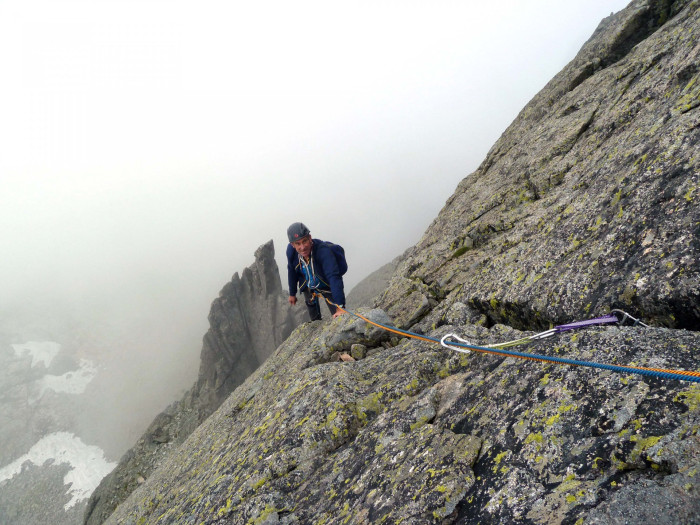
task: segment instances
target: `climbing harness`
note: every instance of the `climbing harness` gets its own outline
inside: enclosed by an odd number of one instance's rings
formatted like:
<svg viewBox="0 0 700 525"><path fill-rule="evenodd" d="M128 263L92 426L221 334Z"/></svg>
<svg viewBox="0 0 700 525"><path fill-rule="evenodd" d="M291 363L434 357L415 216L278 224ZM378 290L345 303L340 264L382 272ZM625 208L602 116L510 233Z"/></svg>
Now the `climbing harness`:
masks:
<svg viewBox="0 0 700 525"><path fill-rule="evenodd" d="M307 284L309 290L314 290L318 289L321 285L321 280L317 277L315 272L313 258L311 258L309 264L302 258L304 257L299 257L299 260L302 265L302 270L306 278Z"/></svg>
<svg viewBox="0 0 700 525"><path fill-rule="evenodd" d="M340 310L366 322L392 333L419 340L437 343L448 349L462 353L475 352L553 363L588 367L607 370L619 373L630 373L639 375L695 382L700 384L700 372L635 366L616 365L548 356L537 354L506 350L505 347L528 343L567 331L590 326L616 323L621 324L626 321L631 321L636 325L649 326L620 310L614 310L608 315L593 319L560 325L539 334L509 342L485 346L475 345L453 334L448 334L438 339L375 322L362 315L345 309L333 303L328 298L321 296L328 302ZM447 343L448 338L457 339ZM616 312L622 318L617 318Z"/></svg>

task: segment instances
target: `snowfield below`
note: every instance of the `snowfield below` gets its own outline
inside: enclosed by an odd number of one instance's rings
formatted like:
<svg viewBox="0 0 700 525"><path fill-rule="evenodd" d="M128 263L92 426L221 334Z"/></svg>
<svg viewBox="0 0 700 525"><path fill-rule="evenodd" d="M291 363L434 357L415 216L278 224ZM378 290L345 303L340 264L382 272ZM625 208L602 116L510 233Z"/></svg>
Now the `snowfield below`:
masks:
<svg viewBox="0 0 700 525"><path fill-rule="evenodd" d="M40 391L30 401L30 403L36 402L48 390L52 390L57 393L80 394L84 393L88 385L94 378L97 374L97 368L92 361L81 359L79 370L68 372L59 376L55 375L46 375L36 383Z"/></svg>
<svg viewBox="0 0 700 525"><path fill-rule="evenodd" d="M104 452L100 447L85 444L80 438L68 431L60 431L46 435L33 445L28 452L0 469L0 483L11 479L22 472L24 466L28 462L40 467L47 463L57 465L68 464L70 468L63 480L71 499L64 507L67 511L79 502L88 498L100 482L117 465L106 460ZM81 359L79 368L60 375L47 374L27 385L29 405L37 404L47 391L72 395L77 395L85 393L87 386L97 375L97 367L91 360ZM62 345L52 341L31 341L20 344L12 344L15 356L23 359L31 355L31 368L41 365L48 369L61 350Z"/></svg>
<svg viewBox="0 0 700 525"><path fill-rule="evenodd" d="M69 486L68 491L72 498L65 506L65 510L69 509L79 502L88 498L103 478L115 467L116 463L107 461L102 450L96 446L87 445L79 438L68 432L57 432L44 437L31 448L28 453L20 457L8 465L0 469L0 482L10 479L21 472L24 464L28 462L41 466L48 461L53 460L54 464L69 464L71 469L64 478L64 483Z"/></svg>

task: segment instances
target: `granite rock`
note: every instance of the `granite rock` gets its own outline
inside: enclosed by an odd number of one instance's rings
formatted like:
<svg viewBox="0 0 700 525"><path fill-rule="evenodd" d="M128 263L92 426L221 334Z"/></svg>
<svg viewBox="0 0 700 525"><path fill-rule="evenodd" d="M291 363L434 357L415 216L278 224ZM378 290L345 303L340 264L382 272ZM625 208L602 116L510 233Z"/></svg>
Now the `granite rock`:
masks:
<svg viewBox="0 0 700 525"><path fill-rule="evenodd" d="M401 326L410 326L430 312L438 300L443 313L455 302L465 303L493 322L524 328L542 327L618 307L662 326L696 329L700 326L700 200L700 111L700 50L697 43L700 24L697 1L668 2L635 0L626 9L604 20L576 57L535 96L498 140L478 169L463 180L416 246L403 259L379 303Z"/></svg>
<svg viewBox="0 0 700 525"><path fill-rule="evenodd" d="M198 380L185 395L156 417L135 445L122 457L114 471L104 478L89 500L85 516L85 524L101 524L132 491L143 483L177 445L181 444L194 429L216 410L226 397L254 371L292 331L298 322L286 300L286 293L282 290L279 270L274 258L274 244L270 241L256 249L254 263L240 274L234 274L232 280L223 287L218 298L213 301L209 316L210 328L204 336Z"/></svg>
<svg viewBox="0 0 700 525"><path fill-rule="evenodd" d="M700 469L700 390L694 382L475 352L456 352L433 342L452 332L480 346L514 340L555 324L622 308L652 325L597 327L557 335L517 350L547 356L614 365L698 371L700 312L698 140L700 136L700 1L634 0L622 11L605 19L576 57L524 109L496 143L476 172L465 178L419 242L402 257L389 284L374 305L357 311L372 322L413 331L418 339L348 316L300 325L186 440L174 445L159 466L112 514L107 523L331 524L622 523L655 521L671 524L700 523L698 476ZM332 355L365 346L363 359L333 362Z"/></svg>

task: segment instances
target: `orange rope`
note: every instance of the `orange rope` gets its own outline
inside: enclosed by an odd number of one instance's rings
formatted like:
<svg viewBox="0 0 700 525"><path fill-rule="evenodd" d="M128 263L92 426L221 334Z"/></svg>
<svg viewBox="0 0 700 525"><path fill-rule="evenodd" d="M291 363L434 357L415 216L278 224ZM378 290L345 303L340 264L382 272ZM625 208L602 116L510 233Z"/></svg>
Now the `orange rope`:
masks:
<svg viewBox="0 0 700 525"><path fill-rule="evenodd" d="M479 346L462 344L450 343L455 346L463 347L477 352L502 356L505 357L514 357L536 361L561 364L567 364L575 366L589 366L594 363L579 362L581 363L561 363L551 358L542 357L534 355L529 356L518 353L504 352ZM375 322L362 315L349 311L332 302L318 293L313 295L322 297L330 304L334 306L341 311L359 318L370 324L390 332L407 337L428 342L441 343L438 340L410 332L386 326ZM632 371L641 371L677 375L695 378L700 378L700 372L669 369L652 368L636 366L622 365L603 365L603 366L620 368Z"/></svg>

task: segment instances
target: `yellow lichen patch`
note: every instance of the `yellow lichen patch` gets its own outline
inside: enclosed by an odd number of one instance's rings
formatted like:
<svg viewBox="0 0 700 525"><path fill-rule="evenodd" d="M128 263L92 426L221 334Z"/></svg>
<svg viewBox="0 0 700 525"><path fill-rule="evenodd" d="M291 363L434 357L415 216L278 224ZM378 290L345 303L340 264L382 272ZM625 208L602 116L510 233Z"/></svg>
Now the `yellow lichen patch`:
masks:
<svg viewBox="0 0 700 525"><path fill-rule="evenodd" d="M229 513L231 509L232 505L232 501L231 498L227 498L226 505L218 509L217 513L217 517L221 517Z"/></svg>
<svg viewBox="0 0 700 525"><path fill-rule="evenodd" d="M683 114L700 105L700 84L697 84L698 77L697 75L692 78L684 88L683 91L684 94L679 98L675 110Z"/></svg>
<svg viewBox="0 0 700 525"><path fill-rule="evenodd" d="M561 417L560 414L557 413L546 420L546 425L550 426L555 423L559 421Z"/></svg>
<svg viewBox="0 0 700 525"><path fill-rule="evenodd" d="M510 451L505 451L496 455L496 456L494 459L494 463L499 464L504 457L510 453Z"/></svg>
<svg viewBox="0 0 700 525"><path fill-rule="evenodd" d="M249 520L248 523L252 525L261 524L267 522L269 517L274 513L275 515L280 510L275 507L271 505L266 505L265 509L254 519Z"/></svg>
<svg viewBox="0 0 700 525"><path fill-rule="evenodd" d="M541 433L530 433L526 438L524 442L525 444L529 444L534 442L540 444L543 442L543 437Z"/></svg>
<svg viewBox="0 0 700 525"><path fill-rule="evenodd" d="M641 438L635 435L630 438L630 441L637 443L635 450L639 449L641 451L645 450L655 445L661 438L661 436L651 436L647 438Z"/></svg>
<svg viewBox="0 0 700 525"><path fill-rule="evenodd" d="M692 412L697 411L700 406L700 386L697 384L692 384L689 390L682 391L677 394L673 399L673 401L683 403L688 406L689 410Z"/></svg>
<svg viewBox="0 0 700 525"><path fill-rule="evenodd" d="M415 422L411 424L410 425L410 430L412 431L417 429L423 426L429 422L431 418L425 417L421 417Z"/></svg>

